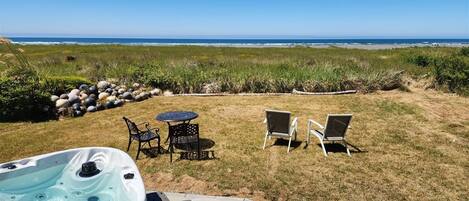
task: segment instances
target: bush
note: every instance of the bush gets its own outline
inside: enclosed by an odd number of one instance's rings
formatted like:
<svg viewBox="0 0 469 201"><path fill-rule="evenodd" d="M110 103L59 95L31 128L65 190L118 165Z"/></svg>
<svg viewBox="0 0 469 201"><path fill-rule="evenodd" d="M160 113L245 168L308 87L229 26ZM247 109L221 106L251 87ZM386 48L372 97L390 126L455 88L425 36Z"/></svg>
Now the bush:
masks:
<svg viewBox="0 0 469 201"><path fill-rule="evenodd" d="M407 58L407 60L408 62L414 64L418 66L425 67L429 66L433 61L432 57L425 55L412 55Z"/></svg>
<svg viewBox="0 0 469 201"><path fill-rule="evenodd" d="M437 83L440 87L443 86L447 87L449 91L458 93L460 94L469 95L469 63L467 59L460 56L456 56L452 56L446 57L440 59L435 62L435 78Z"/></svg>
<svg viewBox="0 0 469 201"><path fill-rule="evenodd" d="M86 79L81 77L71 76L54 76L52 77L46 77L42 79L41 84L43 88L44 91L49 93L58 95L63 93L67 93L73 89L79 88L78 87L82 84L87 84L91 86L92 82Z"/></svg>
<svg viewBox="0 0 469 201"><path fill-rule="evenodd" d="M33 70L26 68L17 68L7 73L7 76L0 78L0 108L2 108L0 112L0 120L3 121L31 120L36 121L49 119L54 116L54 111L53 113L54 106L50 99L50 94L42 90L38 80L38 77Z"/></svg>
<svg viewBox="0 0 469 201"><path fill-rule="evenodd" d="M464 47L460 50L460 54L463 56L469 56L469 47Z"/></svg>

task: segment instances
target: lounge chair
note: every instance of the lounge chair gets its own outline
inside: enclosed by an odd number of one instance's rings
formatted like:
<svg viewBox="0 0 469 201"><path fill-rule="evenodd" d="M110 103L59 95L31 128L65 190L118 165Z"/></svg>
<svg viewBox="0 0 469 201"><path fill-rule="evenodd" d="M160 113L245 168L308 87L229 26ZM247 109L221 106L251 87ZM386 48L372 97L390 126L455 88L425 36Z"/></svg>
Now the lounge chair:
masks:
<svg viewBox="0 0 469 201"><path fill-rule="evenodd" d="M289 140L287 152L288 153L290 149L292 139L294 134L294 139L296 142L297 132L298 119L296 116L290 123L291 113L287 111L266 110L266 117L264 121L267 125L267 130L265 136L264 142L263 149L265 149L267 138L271 139L271 137L284 138L288 138Z"/></svg>
<svg viewBox="0 0 469 201"><path fill-rule="evenodd" d="M151 145L150 141L155 140L157 140L158 146L158 153L160 153L160 140L159 129L157 128L152 128L150 127L148 122L144 122L139 124L135 124L134 122L129 119L125 117L123 117L124 120L128 128L129 134L129 139L127 151L128 153L132 141L138 141L138 149L137 153L136 160L138 160L139 154L143 146L147 143L151 149ZM139 129L137 125L145 125L145 129L143 130Z"/></svg>
<svg viewBox="0 0 469 201"><path fill-rule="evenodd" d="M324 126L317 122L311 119L308 120L307 144L310 144L310 139L311 135L316 136L320 142L325 156L327 156L327 152L324 145L324 141L337 142L342 142L346 149L348 155L351 156L350 152L348 148L347 143L345 139L346 132L349 127L350 122L353 114L328 114L327 118L325 126ZM313 128L314 125L318 126L320 129L317 130Z"/></svg>

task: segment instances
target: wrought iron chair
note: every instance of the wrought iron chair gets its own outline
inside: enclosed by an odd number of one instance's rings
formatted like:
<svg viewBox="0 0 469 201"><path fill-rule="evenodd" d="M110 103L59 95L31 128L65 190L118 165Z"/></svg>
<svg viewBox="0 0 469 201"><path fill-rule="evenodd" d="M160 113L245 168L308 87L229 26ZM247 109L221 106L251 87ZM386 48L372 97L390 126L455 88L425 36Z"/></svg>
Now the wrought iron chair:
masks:
<svg viewBox="0 0 469 201"><path fill-rule="evenodd" d="M192 143L196 141L197 149L197 157L199 160L200 154L199 132L199 125L197 124L181 123L182 124L173 125L169 126L169 133L170 143L169 147L170 157L170 162L172 162L172 154L174 151L174 147L178 144L190 145L191 146L189 150L192 151Z"/></svg>
<svg viewBox="0 0 469 201"><path fill-rule="evenodd" d="M138 160L139 154L142 148L148 143L148 145L151 149L151 141L156 139L158 144L158 153L160 153L160 140L159 129L157 128L151 128L148 122L144 122L139 124L135 124L134 122L129 119L125 117L123 117L124 120L128 128L129 134L129 139L127 151L128 152L130 148L132 141L138 141L138 149L137 153L136 160ZM140 125L144 125L145 129L142 130L137 127Z"/></svg>

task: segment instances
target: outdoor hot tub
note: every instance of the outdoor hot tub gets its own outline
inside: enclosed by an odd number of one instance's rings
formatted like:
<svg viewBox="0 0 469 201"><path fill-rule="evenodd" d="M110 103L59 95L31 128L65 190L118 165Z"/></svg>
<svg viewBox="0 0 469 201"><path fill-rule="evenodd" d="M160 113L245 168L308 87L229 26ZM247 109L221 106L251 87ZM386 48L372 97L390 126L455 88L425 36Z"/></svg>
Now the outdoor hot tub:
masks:
<svg viewBox="0 0 469 201"><path fill-rule="evenodd" d="M124 152L120 150L112 148L97 148L85 148L73 149L41 155L6 163L0 164L0 201L41 201L45 200L56 201L145 201L145 191L143 181L139 172L133 160Z"/></svg>

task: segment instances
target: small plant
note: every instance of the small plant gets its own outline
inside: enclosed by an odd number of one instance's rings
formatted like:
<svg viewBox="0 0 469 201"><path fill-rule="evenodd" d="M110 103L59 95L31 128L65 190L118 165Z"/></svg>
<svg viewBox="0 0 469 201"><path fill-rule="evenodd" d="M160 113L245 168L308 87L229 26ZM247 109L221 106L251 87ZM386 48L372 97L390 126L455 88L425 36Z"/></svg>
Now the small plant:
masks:
<svg viewBox="0 0 469 201"><path fill-rule="evenodd" d="M461 56L454 55L452 56L444 57L436 61L434 69L435 73L435 78L437 83L440 87L443 86L447 87L449 91L458 93L460 94L469 95L469 61L465 58Z"/></svg>
<svg viewBox="0 0 469 201"><path fill-rule="evenodd" d="M461 48L461 49L459 53L463 56L469 57L469 47L465 47Z"/></svg>
<svg viewBox="0 0 469 201"><path fill-rule="evenodd" d="M424 55L411 55L407 60L408 62L416 65L422 67L426 67L430 65L433 61L433 60L430 56Z"/></svg>

